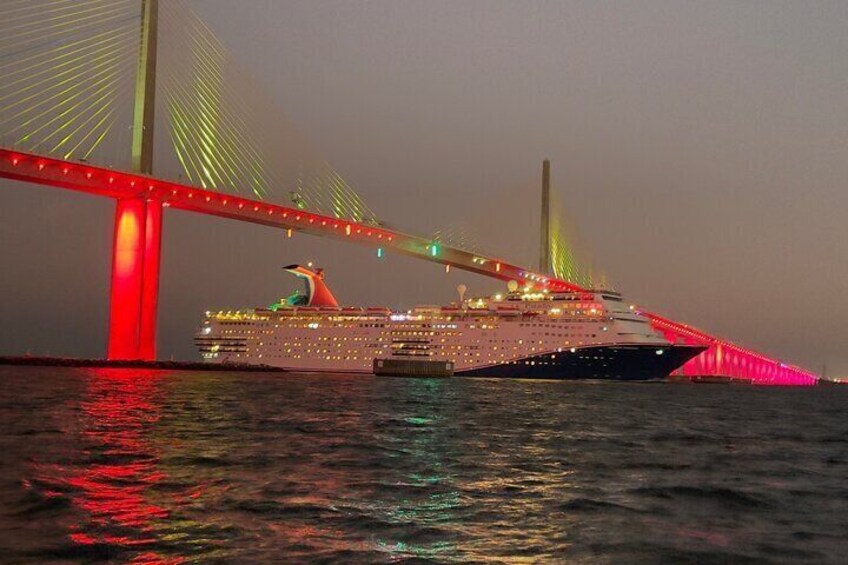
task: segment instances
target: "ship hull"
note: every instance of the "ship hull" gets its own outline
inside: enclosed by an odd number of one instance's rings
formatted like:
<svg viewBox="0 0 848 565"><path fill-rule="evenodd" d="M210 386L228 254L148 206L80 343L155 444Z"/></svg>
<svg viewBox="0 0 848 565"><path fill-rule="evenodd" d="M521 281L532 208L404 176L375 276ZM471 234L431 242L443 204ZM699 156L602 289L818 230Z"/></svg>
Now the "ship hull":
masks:
<svg viewBox="0 0 848 565"><path fill-rule="evenodd" d="M706 347L676 345L659 349L655 346L639 345L612 345L608 346L587 347L567 352L531 356L508 363L457 371L455 377L488 377L572 380L594 379L601 380L639 381L664 379L672 372L703 351Z"/></svg>

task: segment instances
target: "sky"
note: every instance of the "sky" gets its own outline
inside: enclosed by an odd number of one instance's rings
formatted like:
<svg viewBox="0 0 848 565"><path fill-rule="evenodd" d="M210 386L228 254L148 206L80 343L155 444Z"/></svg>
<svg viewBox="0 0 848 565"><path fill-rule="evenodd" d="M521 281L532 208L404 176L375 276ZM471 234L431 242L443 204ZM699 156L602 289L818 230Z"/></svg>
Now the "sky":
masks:
<svg viewBox="0 0 848 565"><path fill-rule="evenodd" d="M551 159L554 186L595 261L630 301L754 349L832 376L848 375L848 13L848 3L778 1L644 2L502 1L366 1L191 0L191 4L247 73L252 75L303 134L386 222L420 234L461 224L485 250L535 266L541 160ZM327 281L342 303L406 308L418 303L443 303L455 299L457 284L467 283L470 294L494 292L501 283L392 255L379 261L372 250L305 236L288 240L270 228L167 210L165 220L160 307L160 357L193 360L192 335L205 310L268 305L295 287L280 267L311 260L327 269ZM0 353L100 356L105 353L113 202L89 196L0 180L0 318Z"/></svg>

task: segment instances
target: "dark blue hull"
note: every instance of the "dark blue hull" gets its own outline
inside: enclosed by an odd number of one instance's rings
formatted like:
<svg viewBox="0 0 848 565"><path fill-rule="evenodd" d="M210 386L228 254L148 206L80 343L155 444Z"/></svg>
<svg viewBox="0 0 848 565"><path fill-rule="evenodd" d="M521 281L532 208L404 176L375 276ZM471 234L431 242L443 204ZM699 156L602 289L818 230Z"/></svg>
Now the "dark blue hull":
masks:
<svg viewBox="0 0 848 565"><path fill-rule="evenodd" d="M454 376L523 378L568 380L573 379L634 380L663 379L686 362L706 349L705 347L679 345L663 347L639 345L621 345L619 346L601 346L580 348L573 352L567 349L560 352L542 354L503 364L456 372Z"/></svg>

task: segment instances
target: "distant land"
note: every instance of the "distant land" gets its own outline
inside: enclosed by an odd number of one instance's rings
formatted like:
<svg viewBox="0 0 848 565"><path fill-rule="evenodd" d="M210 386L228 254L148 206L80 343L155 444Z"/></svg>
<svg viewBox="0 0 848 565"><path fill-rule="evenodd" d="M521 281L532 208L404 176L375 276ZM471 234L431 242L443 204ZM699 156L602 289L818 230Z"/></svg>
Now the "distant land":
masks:
<svg viewBox="0 0 848 565"><path fill-rule="evenodd" d="M169 361L117 360L68 358L35 356L0 356L0 365L35 366L74 367L92 367L179 370L228 371L279 372L286 372L283 368L264 365L254 365L229 363L225 364L216 364L199 362Z"/></svg>

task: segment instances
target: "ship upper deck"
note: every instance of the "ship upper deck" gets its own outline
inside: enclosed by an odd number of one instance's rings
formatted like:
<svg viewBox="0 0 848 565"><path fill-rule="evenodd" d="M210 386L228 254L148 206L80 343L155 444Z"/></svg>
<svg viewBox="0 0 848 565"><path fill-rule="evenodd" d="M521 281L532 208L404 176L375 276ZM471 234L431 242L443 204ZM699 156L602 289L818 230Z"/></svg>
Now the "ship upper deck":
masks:
<svg viewBox="0 0 848 565"><path fill-rule="evenodd" d="M554 293L522 291L499 293L486 297L476 297L447 305L420 305L406 311L394 311L386 307L290 306L278 306L247 310L207 312L207 319L232 323L247 323L255 321L298 319L324 319L332 321L356 320L363 321L399 322L432 320L437 321L455 321L484 318L509 320L518 318L541 317L574 321L612 319L623 319L622 314L632 319L638 316L634 306L626 306L618 293L605 290L601 291L559 292Z"/></svg>

